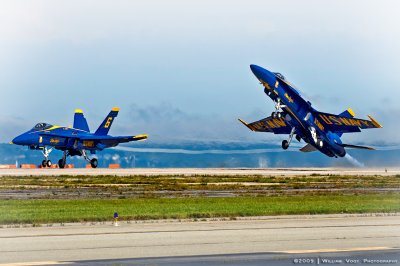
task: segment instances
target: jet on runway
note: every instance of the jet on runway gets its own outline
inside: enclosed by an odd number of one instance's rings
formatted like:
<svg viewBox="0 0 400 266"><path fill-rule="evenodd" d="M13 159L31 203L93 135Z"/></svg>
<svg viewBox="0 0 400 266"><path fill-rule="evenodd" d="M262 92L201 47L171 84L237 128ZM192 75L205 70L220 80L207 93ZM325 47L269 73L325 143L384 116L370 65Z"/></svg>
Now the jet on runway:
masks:
<svg viewBox="0 0 400 266"><path fill-rule="evenodd" d="M64 168L66 164L66 160L67 156L83 156L85 160L89 162L93 168L97 168L98 162L96 158L89 159L87 151L93 154L106 148L114 147L121 143L143 140L147 139L148 135L144 134L135 136L110 136L108 133L115 118L118 114L119 108L113 108L105 119L94 133L90 133L89 127L81 109L75 110L74 121L73 127L54 126L47 123L38 123L30 130L20 135L13 139L12 144L28 146L32 150L41 150L45 158L42 162L43 167L49 167L53 164L48 158L52 150L55 149L63 151L63 156L58 162L59 168Z"/></svg>
<svg viewBox="0 0 400 266"><path fill-rule="evenodd" d="M287 150L294 136L299 141L304 140L307 144L299 151L308 152L319 151L328 156L333 157L343 157L347 154L345 148L367 149L372 150L374 148L341 143L341 137L343 133L348 133L359 132L363 129L383 127L376 120L369 115L369 120L354 118L355 115L352 109L348 109L338 115L320 112L313 108L310 102L305 100L295 88L293 85L288 82L282 74L271 72L257 65L251 65L250 67L253 73L264 87L264 92L275 102L275 110L271 116L262 119L248 124L239 118L239 120L252 131L263 132L271 132L275 134L289 134L289 138L282 141L282 148Z"/></svg>

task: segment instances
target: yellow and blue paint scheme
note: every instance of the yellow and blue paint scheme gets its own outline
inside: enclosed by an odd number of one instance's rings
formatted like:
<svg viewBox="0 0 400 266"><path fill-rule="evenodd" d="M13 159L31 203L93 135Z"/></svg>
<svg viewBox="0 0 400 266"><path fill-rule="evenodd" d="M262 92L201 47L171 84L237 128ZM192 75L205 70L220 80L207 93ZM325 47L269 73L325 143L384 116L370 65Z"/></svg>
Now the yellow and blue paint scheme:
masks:
<svg viewBox="0 0 400 266"><path fill-rule="evenodd" d="M67 151L69 155L82 155L84 150L90 151L93 155L97 151L116 146L121 143L143 140L147 139L147 135L143 134L135 136L110 136L108 133L115 118L118 114L120 108L114 107L107 116L94 133L89 132L89 127L81 109L75 109L74 122L72 127L56 126L46 123L38 123L30 130L14 138L11 143L14 144L27 146L31 149L36 149L40 150L46 147L51 147L63 151Z"/></svg>
<svg viewBox="0 0 400 266"><path fill-rule="evenodd" d="M298 140L302 139L308 144L313 146L313 150L318 150L328 156L333 157L342 157L346 155L345 147L367 149L372 148L347 144L343 144L340 137L345 133L359 132L363 129L378 128L382 127L375 119L368 115L369 120L360 119L355 117L354 111L350 108L338 115L320 112L313 108L310 102L305 100L294 86L286 80L284 76L279 73L275 73L256 65L250 65L251 70L256 77L264 87L264 92L275 102L279 101L282 106L281 118L267 117L251 123L247 123L242 120L239 121L253 131L264 132L270 132L276 134L295 134ZM308 147L306 150L311 151Z"/></svg>

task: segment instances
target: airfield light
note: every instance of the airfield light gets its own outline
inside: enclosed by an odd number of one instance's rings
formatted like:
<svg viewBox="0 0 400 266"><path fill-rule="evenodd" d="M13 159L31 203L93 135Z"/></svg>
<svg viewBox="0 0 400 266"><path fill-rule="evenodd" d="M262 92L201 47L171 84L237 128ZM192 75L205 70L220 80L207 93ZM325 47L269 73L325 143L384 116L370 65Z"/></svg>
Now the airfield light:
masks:
<svg viewBox="0 0 400 266"><path fill-rule="evenodd" d="M114 223L113 221L114 226L119 226L118 221L118 217L119 217L117 212L114 212Z"/></svg>

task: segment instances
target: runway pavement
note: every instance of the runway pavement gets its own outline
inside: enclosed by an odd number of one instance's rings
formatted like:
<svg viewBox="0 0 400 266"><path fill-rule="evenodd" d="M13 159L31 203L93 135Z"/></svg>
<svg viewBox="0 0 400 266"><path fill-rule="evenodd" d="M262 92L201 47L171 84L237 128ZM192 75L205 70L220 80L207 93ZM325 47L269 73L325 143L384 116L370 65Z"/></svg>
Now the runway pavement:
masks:
<svg viewBox="0 0 400 266"><path fill-rule="evenodd" d="M317 174L324 175L332 174L341 175L393 175L400 174L400 168L387 168L381 167L383 168L269 168L265 169L259 168L190 168L134 168L114 169L102 168L92 169L83 168L61 169L0 169L0 176L22 176L26 175L39 176L74 175L114 175L118 176L137 175L206 175L263 175L267 176L272 175L284 175L288 176Z"/></svg>
<svg viewBox="0 0 400 266"><path fill-rule="evenodd" d="M235 220L181 221L170 220L152 221L132 223L123 222L114 227L111 222L103 224L71 224L24 228L9 228L5 227L0 229L0 263L19 263L35 265L51 264L108 265L220 265L293 265L297 258L315 259L365 258L378 260L392 260L391 265L399 265L400 231L400 214L381 214L349 215L285 216L244 218ZM370 265L378 264L364 263Z"/></svg>

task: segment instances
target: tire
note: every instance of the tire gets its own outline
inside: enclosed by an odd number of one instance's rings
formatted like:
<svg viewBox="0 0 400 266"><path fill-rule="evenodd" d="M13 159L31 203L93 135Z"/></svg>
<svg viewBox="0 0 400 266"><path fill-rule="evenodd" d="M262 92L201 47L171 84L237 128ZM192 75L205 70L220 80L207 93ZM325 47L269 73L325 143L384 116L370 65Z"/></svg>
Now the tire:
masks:
<svg viewBox="0 0 400 266"><path fill-rule="evenodd" d="M92 158L94 159L91 159L90 163L92 168L97 168L98 164L98 160L96 158Z"/></svg>
<svg viewBox="0 0 400 266"><path fill-rule="evenodd" d="M60 167L61 169L64 168L66 163L65 162L63 159L60 159L58 162L59 169Z"/></svg>
<svg viewBox="0 0 400 266"><path fill-rule="evenodd" d="M289 144L287 140L283 140L282 143L282 148L285 150L287 150L289 146Z"/></svg>
<svg viewBox="0 0 400 266"><path fill-rule="evenodd" d="M44 169L47 165L47 161L45 160L43 160L41 164Z"/></svg>
<svg viewBox="0 0 400 266"><path fill-rule="evenodd" d="M46 166L50 168L52 165L51 159L50 161L49 159L46 163Z"/></svg>

